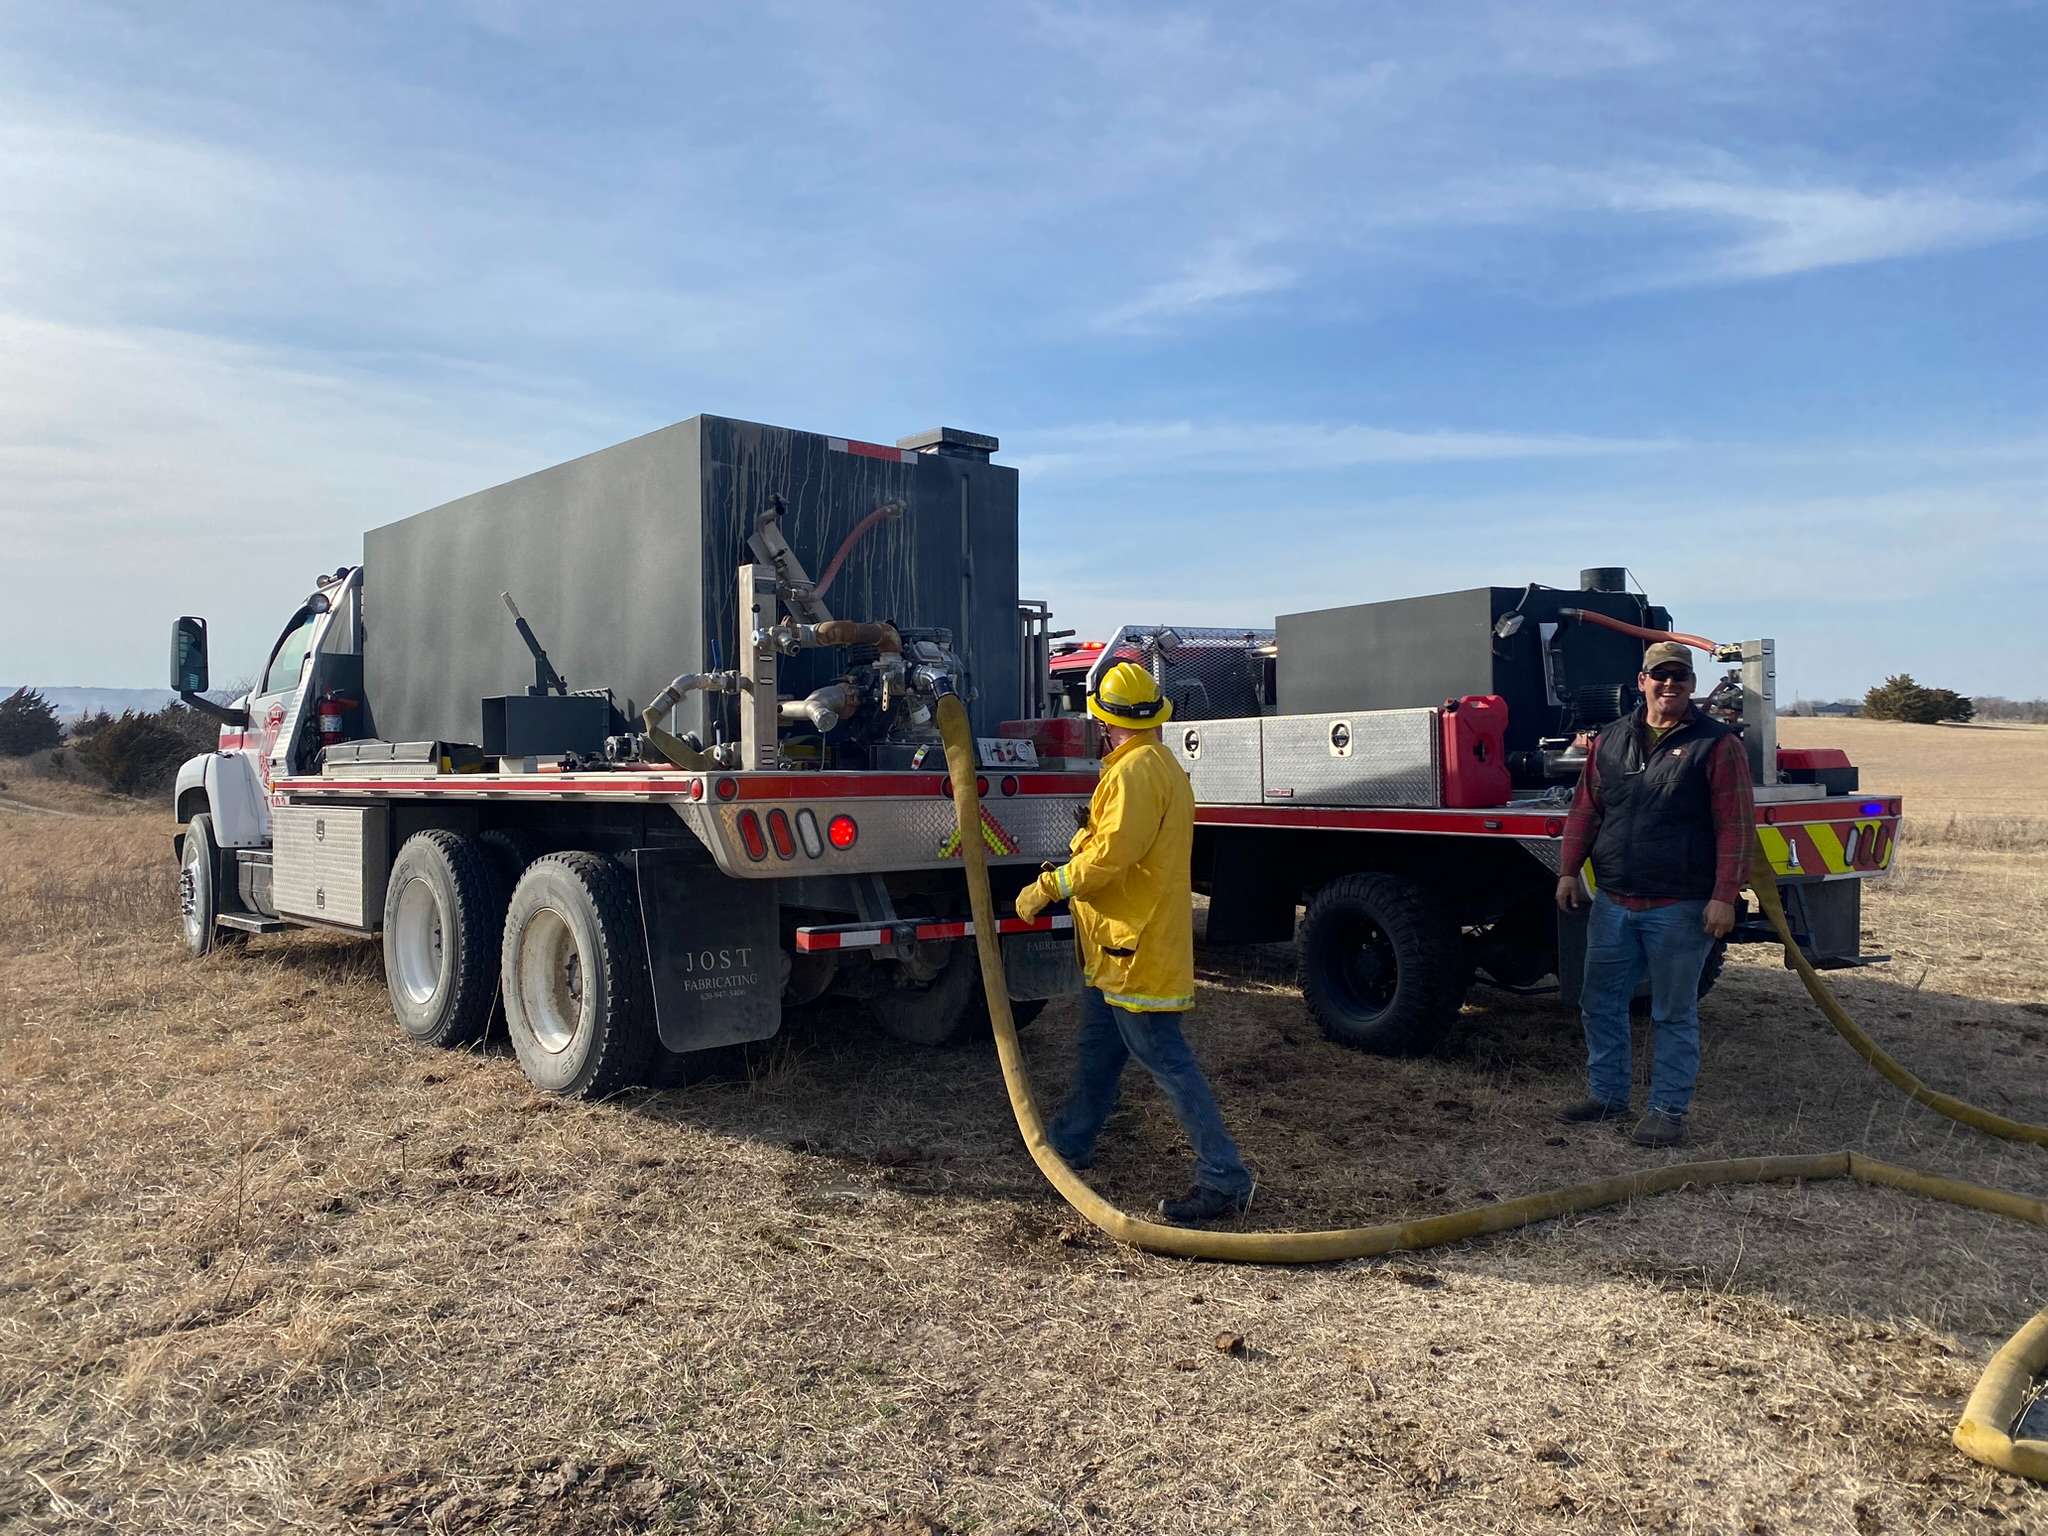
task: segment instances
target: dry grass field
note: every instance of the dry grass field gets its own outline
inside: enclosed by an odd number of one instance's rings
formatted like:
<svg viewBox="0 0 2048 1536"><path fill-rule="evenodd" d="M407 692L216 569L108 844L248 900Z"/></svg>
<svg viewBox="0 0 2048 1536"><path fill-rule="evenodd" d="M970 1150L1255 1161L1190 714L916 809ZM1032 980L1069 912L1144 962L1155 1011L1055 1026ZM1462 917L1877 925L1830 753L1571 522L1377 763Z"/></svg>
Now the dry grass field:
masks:
<svg viewBox="0 0 2048 1536"><path fill-rule="evenodd" d="M1887 1532L2048 1530L2048 1491L1982 1469L1951 1450L1946 1435L1986 1356L2047 1299L2048 1233L1846 1184L1688 1191L1430 1254L1296 1270L1171 1262L1115 1248L1070 1216L1022 1153L989 1049L921 1053L836 1020L778 1042L722 1077L588 1107L533 1096L504 1050L436 1055L403 1045L387 1013L376 946L335 936L287 935L194 964L176 946L168 819L0 768L0 1398L0 1530L43 1532L1059 1532ZM1307 1025L1277 952L1210 953L1191 1031L1262 1185L1249 1225L1346 1225L1441 1209L1638 1166L1647 1158L1608 1127L1562 1132L1548 1112L1580 1086L1576 1021L1553 1004L1476 989L1451 1049L1433 1060L1388 1063L1332 1048ZM1869 943L1899 958L1840 982L1849 1007L1926 1079L2021 1118L2048 1118L2048 846L1995 833L2048 789L2048 732L1936 731L1823 721L1787 728L1850 746L1872 786L1913 796L1904 869L1869 892ZM1709 1000L1694 1157L1851 1148L2046 1195L2048 1152L1992 1142L1904 1102L1838 1043L1773 956L1746 950ZM1130 1208L1185 1183L1184 1152L1156 1094L1135 1084L1094 1177ZM1072 1007L1056 1005L1027 1038L1043 1096L1068 1070Z"/></svg>

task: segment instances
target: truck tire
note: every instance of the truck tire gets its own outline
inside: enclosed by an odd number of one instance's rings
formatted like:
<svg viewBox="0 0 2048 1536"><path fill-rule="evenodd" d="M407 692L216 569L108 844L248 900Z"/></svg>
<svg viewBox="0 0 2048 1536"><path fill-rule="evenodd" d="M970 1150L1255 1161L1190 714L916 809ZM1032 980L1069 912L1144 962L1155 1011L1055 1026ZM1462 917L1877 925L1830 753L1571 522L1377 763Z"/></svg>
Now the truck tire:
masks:
<svg viewBox="0 0 2048 1536"><path fill-rule="evenodd" d="M485 1037L496 995L507 888L488 852L474 839L444 830L429 830L409 837L392 863L384 904L382 942L387 988L395 1017L407 1036L420 1044L454 1047L471 1045Z"/></svg>
<svg viewBox="0 0 2048 1536"><path fill-rule="evenodd" d="M954 942L945 966L929 983L905 983L870 1000L870 1013L881 1031L905 1043L927 1046L952 1046L987 1037L992 1027L975 944L965 940ZM1044 1001L1011 1001L1013 1021L1021 1031L1043 1011Z"/></svg>
<svg viewBox="0 0 2048 1536"><path fill-rule="evenodd" d="M223 858L212 834L210 814L201 813L192 817L178 847L180 865L179 894L182 939L188 954L196 958L222 948L236 947L246 942L248 935L243 930L219 928L216 920L224 909L221 895L224 881Z"/></svg>
<svg viewBox="0 0 2048 1536"><path fill-rule="evenodd" d="M602 1098L644 1081L654 1041L640 917L631 882L616 864L592 852L570 851L547 854L527 867L511 897L505 921L501 955L501 987L510 1040L526 1077L541 1092L584 1098Z"/></svg>
<svg viewBox="0 0 2048 1536"><path fill-rule="evenodd" d="M1435 1048L1445 1036L1462 1003L1465 970L1458 929L1419 884L1389 873L1345 875L1325 886L1309 902L1300 937L1300 979L1308 1009L1327 1035L1338 1043L1373 1054L1409 1055Z"/></svg>
<svg viewBox="0 0 2048 1536"><path fill-rule="evenodd" d="M544 846L538 837L525 831L513 829L490 829L477 834L476 841L490 858L507 893L513 890L527 867L544 853Z"/></svg>

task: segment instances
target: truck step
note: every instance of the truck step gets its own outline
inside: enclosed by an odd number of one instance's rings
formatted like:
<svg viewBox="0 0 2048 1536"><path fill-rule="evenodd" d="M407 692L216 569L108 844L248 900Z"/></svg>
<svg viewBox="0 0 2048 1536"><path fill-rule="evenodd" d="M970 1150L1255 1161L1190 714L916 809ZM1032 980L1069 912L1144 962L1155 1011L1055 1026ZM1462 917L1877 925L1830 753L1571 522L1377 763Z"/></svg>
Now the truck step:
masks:
<svg viewBox="0 0 2048 1536"><path fill-rule="evenodd" d="M278 919L239 913L224 913L216 915L216 925L255 934L264 934L287 931L298 925Z"/></svg>

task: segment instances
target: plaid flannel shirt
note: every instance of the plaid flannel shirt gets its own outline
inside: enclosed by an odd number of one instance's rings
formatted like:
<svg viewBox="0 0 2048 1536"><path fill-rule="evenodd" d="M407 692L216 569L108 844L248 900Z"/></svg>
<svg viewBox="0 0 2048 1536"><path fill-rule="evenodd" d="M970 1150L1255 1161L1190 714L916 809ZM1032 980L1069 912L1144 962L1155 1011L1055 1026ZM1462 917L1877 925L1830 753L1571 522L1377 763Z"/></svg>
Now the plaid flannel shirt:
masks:
<svg viewBox="0 0 2048 1536"><path fill-rule="evenodd" d="M1716 874L1711 900L1735 904L1748 874L1750 845L1754 837L1754 807L1747 755L1740 737L1730 734L1717 741L1707 766L1716 849ZM1560 869L1565 875L1576 876L1589 857L1605 811L1599 787L1597 754L1590 754L1582 771L1566 823ZM1630 909L1642 910L1669 904L1678 898L1636 897L1608 891L1609 898Z"/></svg>

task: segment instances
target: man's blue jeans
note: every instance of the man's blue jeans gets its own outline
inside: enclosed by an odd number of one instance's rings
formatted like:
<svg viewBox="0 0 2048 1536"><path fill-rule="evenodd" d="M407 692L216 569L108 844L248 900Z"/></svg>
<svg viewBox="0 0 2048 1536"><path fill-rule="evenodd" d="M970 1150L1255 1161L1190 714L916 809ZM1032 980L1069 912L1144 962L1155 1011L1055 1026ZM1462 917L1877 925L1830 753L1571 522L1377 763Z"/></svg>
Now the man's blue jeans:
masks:
<svg viewBox="0 0 2048 1536"><path fill-rule="evenodd" d="M1124 1067L1133 1056L1148 1070L1164 1092L1181 1127L1196 1152L1198 1185L1234 1196L1249 1193L1253 1183L1223 1122L1216 1100L1183 1035L1181 1013L1136 1013L1109 1005L1097 988L1084 992L1075 1078L1067 1101L1048 1130L1052 1146L1071 1166L1084 1167L1091 1161L1096 1139L1116 1106Z"/></svg>
<svg viewBox="0 0 2048 1536"><path fill-rule="evenodd" d="M1699 1064L1698 982L1713 939L1702 928L1705 900L1683 901L1636 911L1597 892L1589 915L1581 1006L1588 1056L1588 1080L1592 1097L1617 1108L1629 1105L1632 1076L1629 1002L1646 968L1649 974L1654 1035L1650 1108L1678 1117L1690 1108Z"/></svg>

